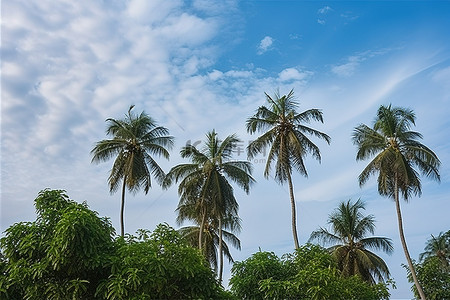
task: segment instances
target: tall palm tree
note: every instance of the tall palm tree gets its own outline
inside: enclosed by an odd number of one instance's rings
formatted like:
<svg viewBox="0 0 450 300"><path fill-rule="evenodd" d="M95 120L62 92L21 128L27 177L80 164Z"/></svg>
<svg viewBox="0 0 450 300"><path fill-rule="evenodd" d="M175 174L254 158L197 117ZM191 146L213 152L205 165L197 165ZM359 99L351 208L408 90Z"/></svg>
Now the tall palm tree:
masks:
<svg viewBox="0 0 450 300"><path fill-rule="evenodd" d="M166 175L153 157L155 155L169 159L169 154L168 150L172 148L173 144L173 137L168 136L169 132L165 127L157 126L154 120L144 112L138 115L132 113L133 105L131 105L124 119L117 120L110 118L105 121L108 123L106 134L113 138L98 141L90 153L93 155L92 162L97 163L109 160L115 156L115 159L108 180L111 194L116 192L122 182L122 192L120 218L121 236L124 237L124 216L125 194L126 189L134 193L143 188L146 195L151 187L151 174L160 184Z"/></svg>
<svg viewBox="0 0 450 300"><path fill-rule="evenodd" d="M438 257L440 261L441 261L443 265L448 267L450 264L450 230L445 233L441 232L437 237L431 234L431 239L428 240L425 248L425 252L421 253L418 259L422 261L430 257Z"/></svg>
<svg viewBox="0 0 450 300"><path fill-rule="evenodd" d="M352 204L349 199L347 202L341 202L338 207L329 217L328 222L331 226L331 232L326 229L321 228L313 232L310 237L310 241L317 240L327 245L332 245L329 249L338 262L338 266L344 276L358 275L368 282L373 284L378 281L382 281L389 278L389 271L387 266L383 259L368 249L384 251L389 254L393 253L393 248L391 239L384 237L368 237L367 234L374 234L375 226L375 219L373 215L364 216L361 211L365 209L365 203L359 200Z"/></svg>
<svg viewBox="0 0 450 300"><path fill-rule="evenodd" d="M360 186L364 185L372 175L378 174L378 190L381 195L392 197L396 205L399 233L404 253L416 287L422 300L426 297L418 281L406 243L403 228L399 197L400 192L406 202L413 195L421 196L421 183L418 170L427 177L440 181L440 176L438 170L440 166L440 161L434 152L420 142L422 136L419 132L410 131L411 126L415 124L415 115L412 110L403 108L382 105L378 110L373 129L363 124L356 127L353 133L353 141L358 147L356 159L361 160L373 158L359 176Z"/></svg>
<svg viewBox="0 0 450 300"><path fill-rule="evenodd" d="M287 95L280 96L278 90L273 98L265 93L268 106L263 106L259 107L254 115L247 120L247 130L251 135L257 131L263 133L255 141L251 142L247 148L248 158L252 159L259 153L264 152L268 147L269 149L264 173L264 177L268 178L272 164L275 163L275 175L274 179L281 184L288 182L290 195L292 223L292 231L294 240L295 248L299 248L296 223L296 212L292 178L292 173L293 169L306 177L308 174L303 160L309 152L320 162L321 158L319 148L310 140L308 136L314 136L318 138L323 139L329 144L331 139L326 134L306 126L311 120L323 122L322 112L318 109L310 109L299 113L296 111L299 105L294 99L294 93L292 89Z"/></svg>
<svg viewBox="0 0 450 300"><path fill-rule="evenodd" d="M180 197L179 207L189 206L191 216L189 218L199 224L198 237L198 246L205 254L205 240L203 236L207 224L216 226L219 236L219 248L220 270L222 269L223 242L222 241L224 220L229 217L237 217L239 207L234 195L233 188L228 181L232 181L248 193L251 185L255 181L251 175L252 169L251 163L247 161L232 161L233 150L240 141L234 134L227 136L222 142L217 138L217 134L214 130L207 133L205 145L202 149L198 149L193 145L188 145L182 148L180 153L183 158L189 158L191 163L177 165L170 170L164 181L163 187L167 188L174 182L179 182L178 190ZM222 275L220 271L219 276L219 281Z"/></svg>

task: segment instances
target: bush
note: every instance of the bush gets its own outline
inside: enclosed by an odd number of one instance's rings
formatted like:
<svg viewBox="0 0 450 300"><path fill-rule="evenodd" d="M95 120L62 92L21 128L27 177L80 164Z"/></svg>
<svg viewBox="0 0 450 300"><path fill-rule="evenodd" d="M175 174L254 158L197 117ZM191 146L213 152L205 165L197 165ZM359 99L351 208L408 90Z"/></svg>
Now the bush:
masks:
<svg viewBox="0 0 450 300"><path fill-rule="evenodd" d="M4 273L0 280L0 293L4 294L3 298L18 299L69 299L94 298L97 283L109 273L107 266L109 258L113 250L113 239L114 230L108 219L98 217L96 212L89 210L86 203L79 204L69 199L63 190L45 190L40 192L35 201L37 216L35 222L22 222L14 224L5 231L6 236L0 239L0 247L4 256Z"/></svg>
<svg viewBox="0 0 450 300"><path fill-rule="evenodd" d="M218 283L213 272L198 250L189 246L174 229L164 224L159 226L151 233L145 230L139 230L136 236L114 239L114 230L107 218L101 218L84 203L80 204L73 201L61 190L45 190L40 192L35 201L37 216L36 221L16 223L5 231L5 237L0 239L0 299L167 299L226 299L232 297Z"/></svg>
<svg viewBox="0 0 450 300"><path fill-rule="evenodd" d="M427 258L421 263L415 264L415 268L416 274L418 279L421 284L427 299L434 300L450 300L450 266L445 264L436 256L432 256ZM411 273L408 267L404 265L405 268L407 269L409 282L414 283ZM417 290L414 284L411 289L414 293L416 297L419 297Z"/></svg>
<svg viewBox="0 0 450 300"><path fill-rule="evenodd" d="M319 246L309 244L297 249L296 253L284 255L280 260L274 253L260 252L253 254L249 259L235 264L232 269L232 277L230 281L231 291L238 297L242 299L355 299L388 299L389 295L387 286L383 284L371 285L356 276L346 278L341 275L332 256L324 249Z"/></svg>
<svg viewBox="0 0 450 300"><path fill-rule="evenodd" d="M127 239L119 238L116 244L116 254L113 258L110 277L100 284L97 294L106 299L215 299L219 297L221 289L206 261L199 251L189 246L174 229L165 224L160 224L152 234L141 230L138 237L128 235Z"/></svg>

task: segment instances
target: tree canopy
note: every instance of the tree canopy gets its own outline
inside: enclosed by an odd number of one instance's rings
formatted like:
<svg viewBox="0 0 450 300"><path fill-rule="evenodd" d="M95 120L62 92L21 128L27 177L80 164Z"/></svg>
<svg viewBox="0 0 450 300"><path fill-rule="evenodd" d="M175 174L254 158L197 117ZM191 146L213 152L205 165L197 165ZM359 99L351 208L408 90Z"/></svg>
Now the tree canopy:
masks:
<svg viewBox="0 0 450 300"><path fill-rule="evenodd" d="M114 252L114 244L113 240L114 230L108 218L99 218L97 213L89 209L86 203L78 203L70 199L63 190L44 190L39 193L35 201L35 205L37 216L34 222L22 222L14 224L5 231L6 235L0 241L0 248L4 256L5 266L5 274L0 279L0 290L7 299L67 299L94 298L97 284L109 275L109 261Z"/></svg>
<svg viewBox="0 0 450 300"><path fill-rule="evenodd" d="M386 285L381 283L372 286L357 276L346 277L342 276L333 257L326 250L316 245L308 244L297 249L294 253L285 255L280 258L270 252L257 252L244 261L235 263L232 269L232 277L230 281L231 291L240 299L337 299L341 300L356 299L388 299L389 293Z"/></svg>
<svg viewBox="0 0 450 300"><path fill-rule="evenodd" d="M218 283L213 272L204 258L198 250L188 245L178 232L166 224L161 224L152 232L145 230L139 230L136 236L128 235L124 238L114 238L114 230L108 219L99 217L97 213L89 209L86 203L78 203L70 199L63 190L45 190L40 192L35 201L37 216L36 221L17 223L8 228L4 237L0 239L0 299L7 299L195 299L225 299L230 296Z"/></svg>

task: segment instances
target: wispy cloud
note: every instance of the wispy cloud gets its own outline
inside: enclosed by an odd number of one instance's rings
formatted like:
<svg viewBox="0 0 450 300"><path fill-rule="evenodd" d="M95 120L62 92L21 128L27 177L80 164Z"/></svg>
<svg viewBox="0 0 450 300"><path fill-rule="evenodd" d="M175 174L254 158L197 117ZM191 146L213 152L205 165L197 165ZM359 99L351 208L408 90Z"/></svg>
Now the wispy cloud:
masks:
<svg viewBox="0 0 450 300"><path fill-rule="evenodd" d="M257 53L259 55L263 54L269 50L270 50L274 41L274 39L273 38L269 36L265 36L260 42L258 46Z"/></svg>
<svg viewBox="0 0 450 300"><path fill-rule="evenodd" d="M359 16L355 15L351 12L346 12L339 15L341 16L341 17L348 21L353 21L359 18Z"/></svg>
<svg viewBox="0 0 450 300"><path fill-rule="evenodd" d="M351 56L347 58L347 62L346 62L342 64L333 66L331 69L332 72L337 75L343 77L348 77L354 74L354 73L361 62L365 60L366 59L362 56L356 55L358 56Z"/></svg>
<svg viewBox="0 0 450 300"><path fill-rule="evenodd" d="M341 77L349 77L353 75L357 70L361 63L369 59L377 56L382 55L389 51L391 51L387 49L375 51L367 51L353 55L348 57L344 63L338 64L331 67L331 71L335 74Z"/></svg>
<svg viewBox="0 0 450 300"><path fill-rule="evenodd" d="M331 11L333 11L333 9L329 6L325 6L323 7L318 10L318 14L326 14Z"/></svg>
<svg viewBox="0 0 450 300"><path fill-rule="evenodd" d="M318 17L317 22L322 25L326 24L325 15L334 10L329 6L325 6L321 8L317 11Z"/></svg>
<svg viewBox="0 0 450 300"><path fill-rule="evenodd" d="M317 19L317 22L322 25L323 25L327 22L325 20L321 19Z"/></svg>

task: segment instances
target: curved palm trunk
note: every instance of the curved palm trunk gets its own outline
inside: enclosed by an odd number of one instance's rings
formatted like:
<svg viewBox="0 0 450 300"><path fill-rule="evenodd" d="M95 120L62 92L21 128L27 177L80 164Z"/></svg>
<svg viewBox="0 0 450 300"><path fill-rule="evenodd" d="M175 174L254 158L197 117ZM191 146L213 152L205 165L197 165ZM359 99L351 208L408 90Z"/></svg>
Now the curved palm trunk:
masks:
<svg viewBox="0 0 450 300"><path fill-rule="evenodd" d="M292 174L288 173L288 180L290 197L291 205L292 226L292 230L294 241L295 249L298 249L299 247L298 237L297 233L296 218L296 209L294 195L293 186L292 182L291 175Z"/></svg>
<svg viewBox="0 0 450 300"><path fill-rule="evenodd" d="M409 253L404 235L403 229L401 212L400 208L399 193L397 179L395 179L395 189L394 200L395 200L398 223L400 238L405 255L412 276L417 290L420 296L421 300L426 300L426 297L424 292L419 282Z"/></svg>
<svg viewBox="0 0 450 300"><path fill-rule="evenodd" d="M203 238L203 233L206 221L206 213L207 212L203 211L203 214L199 230L198 245L199 249L203 254L203 246L202 242Z"/></svg>
<svg viewBox="0 0 450 300"><path fill-rule="evenodd" d="M218 247L219 263L219 284L222 284L223 270L223 249L222 251L223 246L223 242L222 225L222 220L220 216L219 218L219 243Z"/></svg>
<svg viewBox="0 0 450 300"><path fill-rule="evenodd" d="M120 220L121 233L121 237L124 237L124 214L125 196L126 182L126 178L127 176L125 174L123 181L122 194L121 203Z"/></svg>

